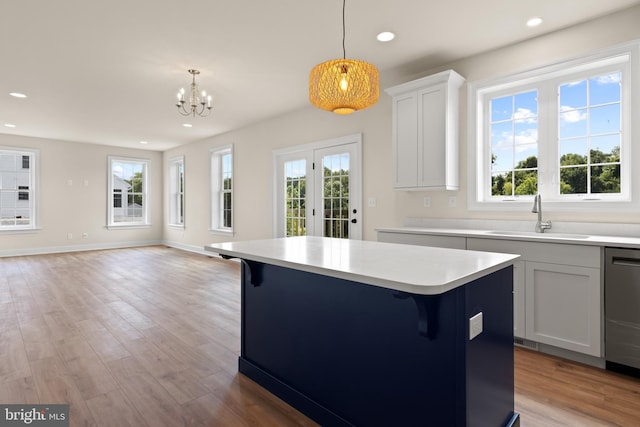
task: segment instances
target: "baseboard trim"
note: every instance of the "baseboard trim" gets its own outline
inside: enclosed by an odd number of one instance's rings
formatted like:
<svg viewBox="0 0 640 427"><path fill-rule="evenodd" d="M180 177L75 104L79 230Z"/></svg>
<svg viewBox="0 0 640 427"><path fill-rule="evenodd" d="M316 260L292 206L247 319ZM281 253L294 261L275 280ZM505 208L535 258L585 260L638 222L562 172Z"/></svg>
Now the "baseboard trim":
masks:
<svg viewBox="0 0 640 427"><path fill-rule="evenodd" d="M176 242L169 241L163 240L162 244L169 247L182 250L199 254L204 255L211 257L215 255L215 254L211 252L205 251L204 246L188 245Z"/></svg>
<svg viewBox="0 0 640 427"><path fill-rule="evenodd" d="M113 249L129 248L134 247L151 246L163 244L165 243L160 240L153 240L149 241L118 242L114 243L103 243L80 245L56 246L51 247L31 248L18 249L0 250L0 257L10 257L21 256L40 255L58 253L63 253L87 251Z"/></svg>

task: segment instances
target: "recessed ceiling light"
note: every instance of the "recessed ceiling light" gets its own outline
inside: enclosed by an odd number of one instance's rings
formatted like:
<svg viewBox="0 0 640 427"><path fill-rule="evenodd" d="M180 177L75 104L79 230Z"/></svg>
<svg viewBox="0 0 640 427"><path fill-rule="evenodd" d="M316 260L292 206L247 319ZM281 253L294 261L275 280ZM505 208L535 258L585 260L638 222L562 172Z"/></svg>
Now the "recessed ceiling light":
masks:
<svg viewBox="0 0 640 427"><path fill-rule="evenodd" d="M529 27L536 27L540 25L543 21L541 17L533 17L529 19L526 24Z"/></svg>
<svg viewBox="0 0 640 427"><path fill-rule="evenodd" d="M391 32L385 31L386 32L382 32L377 35L377 40L383 42L387 42L392 40L395 38L395 34Z"/></svg>
<svg viewBox="0 0 640 427"><path fill-rule="evenodd" d="M11 92L10 95L17 98L26 98L27 96L25 94L16 92Z"/></svg>
<svg viewBox="0 0 640 427"><path fill-rule="evenodd" d="M6 127L9 128L16 128L16 125L15 124L7 123L3 125Z"/></svg>
<svg viewBox="0 0 640 427"><path fill-rule="evenodd" d="M139 141L141 145L142 144L148 144L148 142L146 141Z"/></svg>
<svg viewBox="0 0 640 427"><path fill-rule="evenodd" d="M193 125L189 123L187 123L183 124L184 127L191 128Z"/></svg>

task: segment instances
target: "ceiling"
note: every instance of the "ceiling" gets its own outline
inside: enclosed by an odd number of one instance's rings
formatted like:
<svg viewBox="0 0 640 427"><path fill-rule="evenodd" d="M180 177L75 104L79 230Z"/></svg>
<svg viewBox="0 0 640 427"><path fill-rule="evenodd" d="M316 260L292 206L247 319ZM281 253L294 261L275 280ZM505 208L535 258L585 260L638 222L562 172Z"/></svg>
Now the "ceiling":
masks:
<svg viewBox="0 0 640 427"><path fill-rule="evenodd" d="M342 56L342 0L193 0L189 1L165 0L49 0L2 1L0 8L0 133L155 150L162 150L229 131L308 106L308 73L315 64ZM348 0L346 6L346 56L365 60L378 66L383 81L385 72L392 70L415 74L461 58L550 32L640 3L640 0L543 0L527 1L505 0L456 0L438 1L412 0ZM190 84L189 67L201 70L197 82L213 96L214 112L207 118L179 116L175 107L177 90ZM385 30L396 32L396 39L387 43L377 42L376 33ZM534 15L545 18L541 27L527 28L524 22ZM27 94L25 100L9 96L10 91Z"/></svg>

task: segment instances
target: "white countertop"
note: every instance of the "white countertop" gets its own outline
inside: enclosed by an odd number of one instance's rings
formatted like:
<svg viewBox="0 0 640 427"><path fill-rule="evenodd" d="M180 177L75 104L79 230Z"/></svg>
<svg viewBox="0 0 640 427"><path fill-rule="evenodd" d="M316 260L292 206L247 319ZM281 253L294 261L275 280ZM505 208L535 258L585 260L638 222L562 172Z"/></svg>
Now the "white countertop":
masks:
<svg viewBox="0 0 640 427"><path fill-rule="evenodd" d="M526 241L555 243L576 244L590 246L636 248L640 248L640 238L631 236L621 236L595 235L576 233L560 233L552 231L541 233L522 231L498 230L454 228L404 226L402 227L380 227L375 230L381 232L434 235L486 238L494 239Z"/></svg>
<svg viewBox="0 0 640 427"><path fill-rule="evenodd" d="M231 257L261 262L406 292L427 295L440 294L513 264L519 256L499 253L470 251L367 241L316 237L290 237L285 238L210 244L205 246L205 250Z"/></svg>

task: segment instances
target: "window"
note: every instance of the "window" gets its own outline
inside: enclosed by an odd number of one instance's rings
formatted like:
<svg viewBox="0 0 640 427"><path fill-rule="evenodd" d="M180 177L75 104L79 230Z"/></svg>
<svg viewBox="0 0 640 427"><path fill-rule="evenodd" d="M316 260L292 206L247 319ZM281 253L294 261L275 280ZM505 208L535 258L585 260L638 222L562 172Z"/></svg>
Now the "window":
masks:
<svg viewBox="0 0 640 427"><path fill-rule="evenodd" d="M108 225L111 227L144 226L150 225L148 211L148 177L149 161L144 159L123 158L110 156L109 161L108 198Z"/></svg>
<svg viewBox="0 0 640 427"><path fill-rule="evenodd" d="M492 197L524 195L532 195L537 193L538 128L537 102L538 96L537 89L526 92L497 97L490 100L490 109L491 155Z"/></svg>
<svg viewBox="0 0 640 427"><path fill-rule="evenodd" d="M631 116L631 83L630 63L637 60L638 42L585 58L487 82L483 82L470 85L470 135L475 136L470 141L470 188L475 190L470 196L470 209L505 208L521 203L530 203L533 195L540 193L545 201L561 209L583 209L585 203L590 203L588 209L611 209L620 207L620 202L640 201L637 196L634 201L632 185L630 143L632 123L627 119Z"/></svg>
<svg viewBox="0 0 640 427"><path fill-rule="evenodd" d="M169 216L169 225L183 227L184 223L184 157L180 156L169 160L169 207L170 211Z"/></svg>
<svg viewBox="0 0 640 427"><path fill-rule="evenodd" d="M122 208L122 190L120 189L114 189L113 192L113 207L116 208Z"/></svg>
<svg viewBox="0 0 640 427"><path fill-rule="evenodd" d="M560 85L559 94L559 120L560 186L560 194L594 194L605 193L620 194L622 190L620 173L621 167L620 149L622 133L621 128L621 92L622 76L619 71L609 74L601 75L570 82Z"/></svg>
<svg viewBox="0 0 640 427"><path fill-rule="evenodd" d="M0 231L34 229L36 228L36 170L38 151L0 147Z"/></svg>
<svg viewBox="0 0 640 427"><path fill-rule="evenodd" d="M28 201L29 199L29 186L18 186L18 191L19 189L18 196L18 200Z"/></svg>
<svg viewBox="0 0 640 427"><path fill-rule="evenodd" d="M233 232L233 146L226 146L211 150L211 227L212 231L228 233Z"/></svg>

